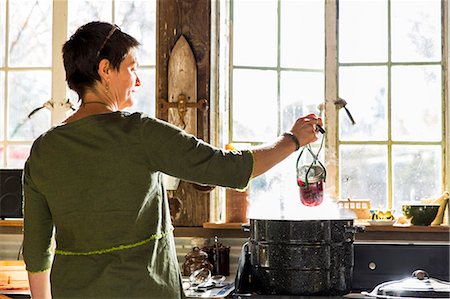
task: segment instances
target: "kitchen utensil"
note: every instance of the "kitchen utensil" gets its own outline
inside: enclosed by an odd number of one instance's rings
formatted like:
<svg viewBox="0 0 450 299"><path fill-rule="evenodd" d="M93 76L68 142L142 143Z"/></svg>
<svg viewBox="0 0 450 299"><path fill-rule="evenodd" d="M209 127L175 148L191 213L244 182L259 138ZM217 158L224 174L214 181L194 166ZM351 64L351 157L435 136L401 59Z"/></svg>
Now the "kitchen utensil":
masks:
<svg viewBox="0 0 450 299"><path fill-rule="evenodd" d="M378 298L450 298L450 283L431 278L429 277L428 273L422 270L417 270L413 272L411 277L400 280L382 283L369 293L367 292L362 292L363 295Z"/></svg>
<svg viewBox="0 0 450 299"><path fill-rule="evenodd" d="M222 286L224 281L225 281L226 277L227 276L221 275L214 275L211 277L211 281L215 284L216 287Z"/></svg>
<svg viewBox="0 0 450 299"><path fill-rule="evenodd" d="M211 277L211 271L207 268L200 268L202 269L195 270L189 277L191 284L196 285L197 285L210 281Z"/></svg>
<svg viewBox="0 0 450 299"><path fill-rule="evenodd" d="M438 212L440 205L438 204L428 204L413 203L407 204L402 205L402 212L407 218L411 218L411 224L415 225L424 226L428 226L432 223L436 216Z"/></svg>
<svg viewBox="0 0 450 299"><path fill-rule="evenodd" d="M353 125L357 124L356 123L350 112L346 107L347 103L344 99L340 98L339 98L334 102L338 110L339 109L344 108L344 109L352 124Z"/></svg>
<svg viewBox="0 0 450 299"><path fill-rule="evenodd" d="M230 272L230 246L225 246L219 242L217 236L215 236L215 241L213 245L205 246L201 249L208 254L208 258L209 262L213 265L212 274L216 276L228 276Z"/></svg>
<svg viewBox="0 0 450 299"><path fill-rule="evenodd" d="M197 270L204 268L206 268L210 270L210 272L213 268L213 265L209 262L208 258L208 254L199 248L200 247L195 246L192 251L188 253L185 257L185 260L182 266L182 274L186 276L190 276L192 274Z"/></svg>
<svg viewBox="0 0 450 299"><path fill-rule="evenodd" d="M431 204L439 204L440 206L436 217L431 224L432 225L441 225L444 221L444 214L449 201L450 195L449 191L444 191L441 196L435 199L422 199L422 203Z"/></svg>
<svg viewBox="0 0 450 299"><path fill-rule="evenodd" d="M300 198L302 203L306 206L316 206L321 204L323 200L323 184L326 179L326 170L324 166L318 158L318 156L323 144L324 137L322 136L321 144L317 153L314 153L309 145L302 148L299 155L296 163L297 177L297 184L300 189ZM305 149L310 153L313 158L312 162L308 165L299 165L300 160Z"/></svg>
<svg viewBox="0 0 450 299"><path fill-rule="evenodd" d="M250 219L250 239L248 243L244 244L239 261L235 284L237 293L249 293L253 292L272 295L342 295L350 292L351 288L353 265L353 243L356 230L351 219L327 220L282 220Z"/></svg>
<svg viewBox="0 0 450 299"><path fill-rule="evenodd" d="M325 179L325 175L326 173L324 168L318 164L316 165L304 165L298 169L297 174L297 182L300 189L300 194L301 202L306 206L316 206L322 203L323 199L323 183Z"/></svg>

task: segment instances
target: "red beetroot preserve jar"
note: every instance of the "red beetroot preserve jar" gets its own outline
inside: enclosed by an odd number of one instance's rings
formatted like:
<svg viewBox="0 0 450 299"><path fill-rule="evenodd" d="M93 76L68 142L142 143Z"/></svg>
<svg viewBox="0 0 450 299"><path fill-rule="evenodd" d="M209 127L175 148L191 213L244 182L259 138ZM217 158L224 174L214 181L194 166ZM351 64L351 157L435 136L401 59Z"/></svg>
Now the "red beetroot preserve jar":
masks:
<svg viewBox="0 0 450 299"><path fill-rule="evenodd" d="M302 203L306 206L315 206L320 205L323 201L323 185L325 178L325 170L319 165L304 165L297 169L297 181L300 191L300 198Z"/></svg>

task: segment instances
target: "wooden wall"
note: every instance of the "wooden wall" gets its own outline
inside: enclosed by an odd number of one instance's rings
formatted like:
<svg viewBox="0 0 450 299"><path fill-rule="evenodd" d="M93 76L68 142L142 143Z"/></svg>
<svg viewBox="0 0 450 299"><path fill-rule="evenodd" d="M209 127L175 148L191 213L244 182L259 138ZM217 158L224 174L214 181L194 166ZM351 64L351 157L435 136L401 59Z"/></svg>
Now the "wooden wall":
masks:
<svg viewBox="0 0 450 299"><path fill-rule="evenodd" d="M197 99L206 99L209 103L210 87L210 63L211 5L210 0L157 0L157 45L156 68L156 99L168 99L168 61L173 47L182 33L192 48L197 64ZM168 191L174 226L201 226L205 222L209 221L210 192L199 191L195 185L182 181L176 191ZM209 142L209 110L205 113L198 111L197 116L197 137ZM164 120L168 121L168 113L162 111L157 105L156 112L157 117Z"/></svg>

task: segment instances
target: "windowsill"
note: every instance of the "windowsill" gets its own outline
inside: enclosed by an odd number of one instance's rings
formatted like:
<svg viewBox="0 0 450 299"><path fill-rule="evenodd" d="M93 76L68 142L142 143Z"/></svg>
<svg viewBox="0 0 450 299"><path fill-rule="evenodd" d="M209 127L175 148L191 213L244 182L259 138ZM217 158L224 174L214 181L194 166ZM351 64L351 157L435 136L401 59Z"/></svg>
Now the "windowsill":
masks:
<svg viewBox="0 0 450 299"><path fill-rule="evenodd" d="M357 232L355 235L355 241L378 241L421 242L448 242L450 239L450 228L448 225L432 226L410 226L406 227L388 226L370 226L367 222L355 221L355 225L364 227L364 232ZM189 237L212 238L215 236L222 238L248 238L250 234L242 230L242 223L227 223L221 224L209 223L205 223L203 227L176 227L174 233L176 237ZM21 233L23 225L23 219L16 219L12 220L0 220L0 234L3 228L15 228L11 233Z"/></svg>

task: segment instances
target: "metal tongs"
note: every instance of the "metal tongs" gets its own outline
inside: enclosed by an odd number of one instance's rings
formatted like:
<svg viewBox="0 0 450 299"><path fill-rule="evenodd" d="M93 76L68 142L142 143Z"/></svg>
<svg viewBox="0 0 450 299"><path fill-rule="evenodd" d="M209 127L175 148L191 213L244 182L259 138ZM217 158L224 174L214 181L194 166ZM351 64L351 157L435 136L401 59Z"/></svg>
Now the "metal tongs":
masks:
<svg viewBox="0 0 450 299"><path fill-rule="evenodd" d="M346 107L347 103L344 99L340 98L338 98L338 99L334 101L334 103L336 106L338 110L342 108L344 108L344 109L352 124L353 125L357 124L356 123L350 112Z"/></svg>
<svg viewBox="0 0 450 299"><path fill-rule="evenodd" d="M345 111L352 124L353 125L357 124L356 123L353 117L350 112L346 107L347 103L344 99L340 98L338 98L334 101L335 107L336 105L337 110L339 110L343 107ZM320 112L320 114L321 116L325 107L325 103L322 103L317 107ZM320 132L324 135L325 131L320 125L316 125L316 131Z"/></svg>

